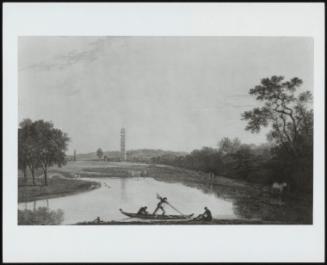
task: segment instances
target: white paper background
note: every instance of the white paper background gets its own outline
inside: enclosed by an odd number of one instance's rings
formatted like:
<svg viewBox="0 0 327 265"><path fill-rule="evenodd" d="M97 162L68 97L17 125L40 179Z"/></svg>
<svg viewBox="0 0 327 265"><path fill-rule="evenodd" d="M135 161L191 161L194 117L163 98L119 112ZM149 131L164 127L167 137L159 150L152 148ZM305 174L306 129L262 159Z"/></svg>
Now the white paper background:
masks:
<svg viewBox="0 0 327 265"><path fill-rule="evenodd" d="M307 3L295 4L266 3L220 4L139 4L104 4L70 4L39 4L35 3L21 4L4 4L4 46L3 117L4 121L3 138L4 147L3 154L3 244L4 261L9 262L69 262L158 261L236 261L324 261L324 110L324 4L311 4ZM225 36L305 36L314 38L314 111L315 116L314 211L313 225L229 225L203 226L35 226L29 227L17 226L17 98L17 37L24 35L65 35L69 36L78 35L114 35L209 36L214 35Z"/></svg>

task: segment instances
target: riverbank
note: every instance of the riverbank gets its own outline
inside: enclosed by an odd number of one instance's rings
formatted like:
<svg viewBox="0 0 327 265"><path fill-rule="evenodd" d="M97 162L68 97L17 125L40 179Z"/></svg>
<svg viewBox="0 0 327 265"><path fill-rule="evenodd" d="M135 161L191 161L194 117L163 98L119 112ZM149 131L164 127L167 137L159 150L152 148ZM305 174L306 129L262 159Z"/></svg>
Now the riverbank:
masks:
<svg viewBox="0 0 327 265"><path fill-rule="evenodd" d="M275 194L270 191L270 187L259 185L244 181L217 176L210 178L208 174L185 169L168 166L163 166L157 165L149 168L149 174L158 180L170 182L178 182L191 187L198 188L207 193L211 193L226 200L233 201L234 207L234 212L239 216L241 221L245 224L244 220L263 220L261 222L287 224L312 224L312 194L303 194L286 193L281 196Z"/></svg>
<svg viewBox="0 0 327 265"><path fill-rule="evenodd" d="M145 221L126 221L122 222L116 221L107 221L97 222L93 221L85 222L79 222L74 225L218 225L216 224L223 225L229 225L233 224L233 225L237 224L242 225L271 224L295 224L291 222L287 223L281 223L277 221L274 222L270 221L257 220L245 219L215 219L209 222L199 221L192 221L194 220L186 221L182 221L184 220L178 221L177 220L171 221L151 221L153 222Z"/></svg>
<svg viewBox="0 0 327 265"><path fill-rule="evenodd" d="M92 190L100 187L102 185L99 183L94 181L90 181L74 179L59 178L53 177L48 180L48 185L46 186L41 184L37 185L18 185L18 202L27 202L37 200L53 198L66 196L78 193Z"/></svg>

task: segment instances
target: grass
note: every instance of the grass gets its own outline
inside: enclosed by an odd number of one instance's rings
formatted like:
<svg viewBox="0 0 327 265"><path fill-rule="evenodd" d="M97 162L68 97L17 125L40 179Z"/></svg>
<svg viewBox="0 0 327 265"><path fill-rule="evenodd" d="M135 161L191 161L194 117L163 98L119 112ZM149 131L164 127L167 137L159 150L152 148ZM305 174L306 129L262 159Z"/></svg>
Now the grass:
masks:
<svg viewBox="0 0 327 265"><path fill-rule="evenodd" d="M94 189L100 186L100 184L96 182L90 181L81 180L73 179L57 178L53 177L48 180L48 185L46 186L42 185L38 185L34 186L33 185L23 186L18 186L18 202L26 202L41 199L51 198L56 197L60 197Z"/></svg>

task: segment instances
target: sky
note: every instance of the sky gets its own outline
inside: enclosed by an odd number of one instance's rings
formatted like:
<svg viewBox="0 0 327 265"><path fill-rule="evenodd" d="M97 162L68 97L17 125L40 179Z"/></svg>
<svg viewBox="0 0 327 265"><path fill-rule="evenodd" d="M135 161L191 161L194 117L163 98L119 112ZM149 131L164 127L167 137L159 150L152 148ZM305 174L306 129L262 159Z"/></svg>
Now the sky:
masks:
<svg viewBox="0 0 327 265"><path fill-rule="evenodd" d="M104 150L120 150L120 128L126 127L126 150L139 149L158 149L187 152L207 146L216 148L218 141L224 137L238 137L242 142L258 144L266 142L267 128L256 134L244 130L246 122L241 120L241 113L259 105L253 97L248 94L249 89L259 84L262 78L281 75L287 79L298 77L304 81L302 89L313 90L313 42L312 38L288 37L51 37L23 36L18 39L18 104L19 122L26 118L34 120L42 119L53 122L55 127L67 133L71 139L67 153L72 153L75 148L78 153L94 152L99 146Z"/></svg>

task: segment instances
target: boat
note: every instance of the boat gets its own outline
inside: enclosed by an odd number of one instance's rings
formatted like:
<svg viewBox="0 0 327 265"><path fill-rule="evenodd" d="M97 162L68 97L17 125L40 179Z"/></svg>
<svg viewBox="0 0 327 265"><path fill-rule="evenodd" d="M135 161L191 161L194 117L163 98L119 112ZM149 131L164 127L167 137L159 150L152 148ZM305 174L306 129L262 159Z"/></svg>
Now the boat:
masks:
<svg viewBox="0 0 327 265"><path fill-rule="evenodd" d="M134 218L146 219L153 220L170 220L187 219L192 218L193 214L194 215L193 213L188 215L163 215L145 214L141 214L126 212L121 209L119 209L121 213L129 217Z"/></svg>

